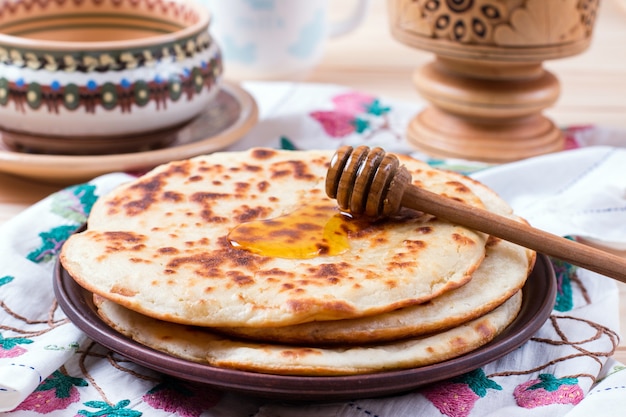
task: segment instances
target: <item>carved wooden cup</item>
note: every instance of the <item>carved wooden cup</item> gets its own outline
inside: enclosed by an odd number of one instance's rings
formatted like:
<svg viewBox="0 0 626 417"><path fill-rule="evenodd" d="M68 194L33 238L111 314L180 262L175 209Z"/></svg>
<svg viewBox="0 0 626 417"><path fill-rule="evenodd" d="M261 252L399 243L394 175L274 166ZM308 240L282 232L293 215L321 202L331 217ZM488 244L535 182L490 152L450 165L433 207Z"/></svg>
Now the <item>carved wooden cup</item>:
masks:
<svg viewBox="0 0 626 417"><path fill-rule="evenodd" d="M581 53L589 46L599 0L388 0L391 31L395 39L409 46L435 53L435 61L415 70L413 80L418 92L432 104L413 119L407 131L408 141L422 151L435 156L454 157L491 162L505 162L561 150L564 142L561 132L552 122L541 114L542 110L555 103L561 90L557 78L541 66L544 60L561 58Z"/></svg>

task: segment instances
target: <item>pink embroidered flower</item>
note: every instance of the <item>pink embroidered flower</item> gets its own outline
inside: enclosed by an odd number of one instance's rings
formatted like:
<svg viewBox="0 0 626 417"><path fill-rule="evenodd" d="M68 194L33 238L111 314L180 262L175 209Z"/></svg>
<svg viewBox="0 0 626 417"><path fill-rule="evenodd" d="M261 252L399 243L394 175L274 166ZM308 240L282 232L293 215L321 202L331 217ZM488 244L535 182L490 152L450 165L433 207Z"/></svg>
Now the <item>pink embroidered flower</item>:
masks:
<svg viewBox="0 0 626 417"><path fill-rule="evenodd" d="M447 382L439 383L422 390L422 394L444 415L450 417L467 417L471 412L476 402L487 395L488 389L501 390L501 386L487 377L482 369L478 369Z"/></svg>
<svg viewBox="0 0 626 417"><path fill-rule="evenodd" d="M37 389L22 402L15 410L29 410L44 414L68 408L70 404L79 401L80 395L76 387L79 386L86 386L87 382L80 378L76 378L68 376L58 371L56 371L37 387Z"/></svg>
<svg viewBox="0 0 626 417"><path fill-rule="evenodd" d="M479 397L467 384L461 383L451 383L435 386L437 387L425 391L424 394L429 401L444 415L450 417L467 417L470 413Z"/></svg>
<svg viewBox="0 0 626 417"><path fill-rule="evenodd" d="M332 98L332 101L336 109L341 112L350 114L354 116L360 114L368 112L368 107L375 101L375 97L370 95L358 92L351 92L338 95Z"/></svg>
<svg viewBox="0 0 626 417"><path fill-rule="evenodd" d="M13 337L5 338L0 333L0 358L12 358L17 357L28 351L25 348L19 345L26 345L34 342L30 339L18 337Z"/></svg>
<svg viewBox="0 0 626 417"><path fill-rule="evenodd" d="M205 411L211 408L217 404L221 397L220 393L203 387L203 388L187 383L175 380L169 380L156 386L143 396L143 400L153 408L170 412L182 417L197 417Z"/></svg>
<svg viewBox="0 0 626 417"><path fill-rule="evenodd" d="M514 396L518 405L525 408L529 409L552 404L569 404L576 405L584 398L584 394L578 384L577 378L557 378L551 374L540 374L538 379L530 380L517 386L514 391Z"/></svg>
<svg viewBox="0 0 626 417"><path fill-rule="evenodd" d="M593 125L574 125L567 127L564 131L564 149L568 150L580 148L581 146L580 142L582 138L595 128Z"/></svg>
<svg viewBox="0 0 626 417"><path fill-rule="evenodd" d="M7 349L0 349L0 358L14 358L19 356L27 352L27 350L20 346L15 346L10 349L6 350Z"/></svg>
<svg viewBox="0 0 626 417"><path fill-rule="evenodd" d="M315 111L310 113L310 116L319 122L326 133L332 137L342 137L350 134L355 131L354 117L350 114L336 111Z"/></svg>

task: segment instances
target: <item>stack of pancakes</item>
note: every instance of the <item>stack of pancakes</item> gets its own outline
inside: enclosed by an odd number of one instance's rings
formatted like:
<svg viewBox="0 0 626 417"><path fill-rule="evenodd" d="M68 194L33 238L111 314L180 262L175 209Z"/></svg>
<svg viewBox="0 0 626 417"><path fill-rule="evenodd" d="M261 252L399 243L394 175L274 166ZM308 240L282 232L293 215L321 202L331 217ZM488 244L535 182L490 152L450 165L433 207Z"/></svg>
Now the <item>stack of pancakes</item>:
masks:
<svg viewBox="0 0 626 417"><path fill-rule="evenodd" d="M259 148L244 152L224 152L166 164L100 198L93 208L86 231L73 235L62 248L61 263L78 284L93 293L99 316L113 328L140 343L183 359L222 367L284 375L350 375L416 367L436 363L462 355L489 342L515 319L521 306L521 290L535 262L535 252L437 218L431 215L406 209L391 218L373 220L352 217L337 210L336 202L326 196L323 185L333 151L279 151ZM432 168L410 157L398 156L419 187L516 219L509 206L486 186L461 175Z"/></svg>

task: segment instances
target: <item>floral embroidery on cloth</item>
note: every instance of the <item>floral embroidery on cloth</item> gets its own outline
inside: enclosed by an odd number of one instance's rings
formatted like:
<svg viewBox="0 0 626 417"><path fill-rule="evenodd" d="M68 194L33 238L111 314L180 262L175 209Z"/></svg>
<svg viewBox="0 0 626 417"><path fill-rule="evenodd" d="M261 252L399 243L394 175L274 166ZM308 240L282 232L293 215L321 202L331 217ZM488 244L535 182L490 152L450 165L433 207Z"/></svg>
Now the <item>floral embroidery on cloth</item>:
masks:
<svg viewBox="0 0 626 417"><path fill-rule="evenodd" d="M341 138L353 134L361 135L363 140L366 140L372 136L382 131L388 131L391 129L388 117L391 107L383 105L379 99L373 96L357 92L349 92L335 96L331 98L334 108L331 110L316 110L309 113L310 117L319 122L326 134L333 138Z"/></svg>
<svg viewBox="0 0 626 417"><path fill-rule="evenodd" d="M59 371L56 371L40 384L38 388L17 407L16 410L31 410L39 413L46 414L56 410L61 410L65 409L71 404L79 401L80 395L76 387L82 387L87 386L87 382L81 378L70 377Z"/></svg>
<svg viewBox="0 0 626 417"><path fill-rule="evenodd" d="M502 390L501 386L491 379L487 378L482 369L477 369L458 378L454 378L450 381L434 385L421 391L426 398L444 415L450 417L465 417L469 416L476 402L487 395L488 390Z"/></svg>
<svg viewBox="0 0 626 417"><path fill-rule="evenodd" d="M584 394L578 383L578 379L569 377L561 378L557 378L551 374L540 374L537 379L533 379L517 386L514 391L515 398L518 405L527 409L554 404L577 404L584 398Z"/></svg>

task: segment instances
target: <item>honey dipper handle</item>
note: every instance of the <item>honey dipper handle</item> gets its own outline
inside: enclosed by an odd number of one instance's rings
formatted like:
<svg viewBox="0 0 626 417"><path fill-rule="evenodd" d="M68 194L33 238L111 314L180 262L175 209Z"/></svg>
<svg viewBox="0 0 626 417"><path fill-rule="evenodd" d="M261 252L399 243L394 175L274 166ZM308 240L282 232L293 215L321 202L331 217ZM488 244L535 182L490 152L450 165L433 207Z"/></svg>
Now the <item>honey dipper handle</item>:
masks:
<svg viewBox="0 0 626 417"><path fill-rule="evenodd" d="M414 186L407 186L402 196L401 205L431 214L454 223L468 227L520 245L525 247L626 283L626 259L556 235L534 228L528 225L491 212L468 205Z"/></svg>

